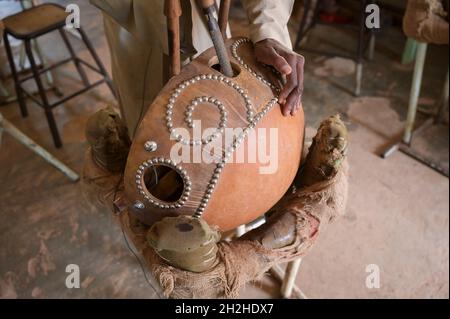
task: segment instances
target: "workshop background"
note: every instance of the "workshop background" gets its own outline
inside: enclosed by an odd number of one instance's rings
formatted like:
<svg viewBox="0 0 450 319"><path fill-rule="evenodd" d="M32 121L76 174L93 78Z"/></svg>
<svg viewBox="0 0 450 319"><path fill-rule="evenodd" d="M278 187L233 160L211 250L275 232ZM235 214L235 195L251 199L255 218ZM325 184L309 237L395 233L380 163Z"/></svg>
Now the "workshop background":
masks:
<svg viewBox="0 0 450 319"><path fill-rule="evenodd" d="M401 23L407 1L377 1L381 8L381 27L364 37L360 96L355 96L356 60L361 1L338 1L349 22L356 22L355 27L342 26L343 21L327 20L327 16L316 16L318 23L309 30L297 49L306 59L303 105L305 113L307 137L311 138L321 120L336 113L341 114L349 130L350 190L346 215L329 226L308 255L304 257L295 283L310 298L449 298L449 178L398 150L385 159L380 156L392 143L400 140L405 128L414 68L413 54L418 45L404 35ZM3 133L0 146L0 298L155 298L156 294L144 275L142 266L129 249L121 231L109 212L95 210L84 202L79 183L74 183L43 159L8 134ZM81 173L86 145L84 127L89 116L106 105L117 104L107 85L103 84L55 108L54 115L63 143L62 149L55 148L43 110L28 98L28 117L22 118L15 94L3 44L0 49L2 93L0 99L0 115L76 172ZM430 45L427 51L416 124L424 122L440 103L448 70L448 45ZM413 137L412 148L427 162L431 160L448 173L449 157L448 106L446 104L439 123L428 127ZM54 1L64 6L73 3L81 8L81 24L110 75L110 59L100 12L87 1ZM48 91L49 98L56 98L59 89L65 97L83 86L72 62L51 72L53 79L45 83L58 89ZM56 62L68 57L68 52L59 34L51 33L39 38L38 43L45 63ZM250 285L241 293L241 298L279 298L280 284L267 275L259 282ZM236 0L231 12L231 28L234 36L247 34L247 18ZM80 265L81 288L69 290L65 284L68 264ZM302 2L298 1L289 25L293 42L296 42L303 10ZM0 19L21 10L21 1L0 1ZM77 37L67 34L77 53L83 59L93 61L86 47ZM11 38L11 45L17 64L23 64L24 72L29 72L29 61L20 61L22 42ZM365 284L372 267L378 265L380 272L380 288L371 288ZM102 77L85 68L92 83ZM337 51L353 55L349 58L326 55ZM28 89L36 91L31 80ZM371 45L375 50L370 58Z"/></svg>

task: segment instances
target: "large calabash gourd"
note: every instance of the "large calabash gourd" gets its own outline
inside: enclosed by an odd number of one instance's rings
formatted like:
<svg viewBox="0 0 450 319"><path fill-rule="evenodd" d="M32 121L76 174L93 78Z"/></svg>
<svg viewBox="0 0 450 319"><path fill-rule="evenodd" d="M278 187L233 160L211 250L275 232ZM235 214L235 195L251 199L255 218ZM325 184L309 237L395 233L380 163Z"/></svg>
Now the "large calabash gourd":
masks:
<svg viewBox="0 0 450 319"><path fill-rule="evenodd" d="M141 221L150 225L166 216L189 215L204 218L209 225L218 227L222 231L229 230L253 220L266 212L277 203L292 183L300 163L304 128L304 117L302 111L293 117L284 117L276 100L282 83L273 70L255 61L252 42L243 38L225 41L235 74L234 78L227 78L217 70L217 58L212 47L182 69L181 74L172 78L160 93L146 113L135 135L128 159L125 174L125 191L132 213ZM234 129L234 138L230 138L230 129Z"/></svg>

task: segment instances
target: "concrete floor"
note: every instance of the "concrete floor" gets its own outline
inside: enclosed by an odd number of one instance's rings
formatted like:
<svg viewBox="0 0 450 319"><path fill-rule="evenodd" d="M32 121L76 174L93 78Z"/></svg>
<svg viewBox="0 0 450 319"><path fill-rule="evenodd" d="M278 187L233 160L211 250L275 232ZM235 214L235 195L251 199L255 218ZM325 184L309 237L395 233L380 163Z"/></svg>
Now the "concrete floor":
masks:
<svg viewBox="0 0 450 319"><path fill-rule="evenodd" d="M402 66L399 61L405 39L399 30L392 28L380 34L374 61L365 64L362 96L356 99L349 93L353 87L353 62L305 53L306 65L304 104L307 123L307 135L312 137L320 120L338 111L344 118L350 131L350 196L346 216L337 221L324 232L309 255L304 258L297 283L310 298L449 298L449 180L401 153L384 160L377 156L382 149L401 134L407 107L412 70L412 66ZM156 294L146 281L140 265L127 248L121 231L106 211L95 211L82 202L80 185L71 183L59 172L8 136L3 136L0 156L0 298L155 298ZM114 100L105 85L54 110L65 147L57 151L53 146L43 112L33 102L28 102L30 117L22 119L16 102L0 107L0 111L6 118L74 169L81 171L85 146L83 130L88 115ZM448 47L432 47L428 55L420 104L429 109L439 96L446 70ZM415 141L415 146L425 154L435 158L448 167L448 127L437 127ZM109 66L109 53L103 36L100 14L85 1L72 1L81 4L82 21L105 64ZM306 45L317 47L328 45L350 48L354 46L354 34L319 26L310 36ZM250 285L243 291L241 298L278 298L278 284L267 275L261 282ZM60 88L67 94L78 85L74 67L61 68L55 75ZM50 34L41 40L49 59L54 60L66 54L58 38ZM67 264L80 265L82 288L68 290L65 285ZM366 288L366 266L375 263L380 269L380 289ZM232 26L234 34L245 34L245 21L236 13ZM1 2L0 17L17 9L14 2ZM73 39L78 52L84 57L88 56L84 47Z"/></svg>

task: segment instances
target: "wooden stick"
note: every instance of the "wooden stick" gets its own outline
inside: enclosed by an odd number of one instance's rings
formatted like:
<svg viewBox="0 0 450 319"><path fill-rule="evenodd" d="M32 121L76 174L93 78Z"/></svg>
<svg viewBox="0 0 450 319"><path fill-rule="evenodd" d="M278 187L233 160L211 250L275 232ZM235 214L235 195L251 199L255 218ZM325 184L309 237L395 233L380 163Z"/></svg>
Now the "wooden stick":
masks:
<svg viewBox="0 0 450 319"><path fill-rule="evenodd" d="M79 175L56 158L51 154L19 130L2 116L0 112L0 134L3 130L29 149L34 152L40 156L49 163L58 169L68 177L71 181L75 182L79 180Z"/></svg>
<svg viewBox="0 0 450 319"><path fill-rule="evenodd" d="M182 15L182 11L181 7L180 0L165 0L164 7L164 13L167 19L168 39L169 45L170 67L170 77L177 75L181 72L180 40L180 16Z"/></svg>
<svg viewBox="0 0 450 319"><path fill-rule="evenodd" d="M231 4L231 0L222 0L220 5L219 18L219 27L224 39L227 39L227 34L226 34L229 17L229 13Z"/></svg>
<svg viewBox="0 0 450 319"><path fill-rule="evenodd" d="M217 14L214 0L197 0L198 5L203 9L203 11L211 38L214 45L221 69L221 71L225 76L229 77L233 77L234 74L231 64L221 31L217 20Z"/></svg>

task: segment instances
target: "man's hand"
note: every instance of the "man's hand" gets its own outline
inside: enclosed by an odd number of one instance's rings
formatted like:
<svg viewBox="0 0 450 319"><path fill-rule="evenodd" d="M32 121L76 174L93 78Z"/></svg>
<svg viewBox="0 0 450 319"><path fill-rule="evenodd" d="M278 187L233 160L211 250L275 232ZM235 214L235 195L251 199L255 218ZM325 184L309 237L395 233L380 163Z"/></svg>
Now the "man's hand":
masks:
<svg viewBox="0 0 450 319"><path fill-rule="evenodd" d="M267 39L256 43L255 46L255 52L257 60L262 63L272 66L279 72L287 77L287 81L280 94L279 98L279 102L282 106L282 111L285 116L291 115L295 115L300 108L303 91L304 57L285 47L280 43L273 39Z"/></svg>

